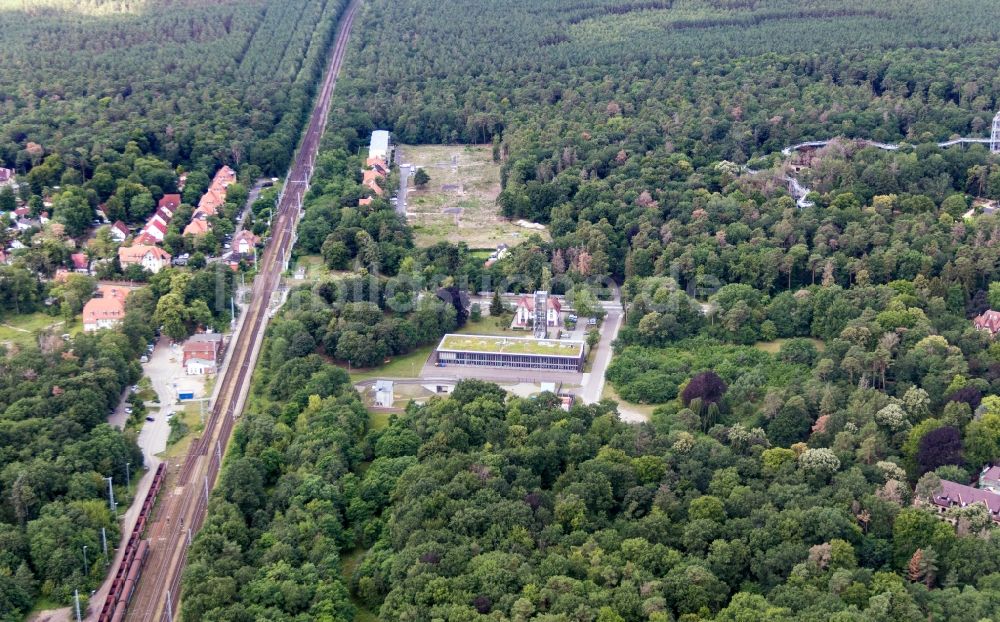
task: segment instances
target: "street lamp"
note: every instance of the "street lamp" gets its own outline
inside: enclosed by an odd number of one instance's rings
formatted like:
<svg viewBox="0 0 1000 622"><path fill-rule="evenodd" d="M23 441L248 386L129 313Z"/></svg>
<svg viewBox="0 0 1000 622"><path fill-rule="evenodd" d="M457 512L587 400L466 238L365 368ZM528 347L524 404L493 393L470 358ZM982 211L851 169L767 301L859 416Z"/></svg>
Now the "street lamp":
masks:
<svg viewBox="0 0 1000 622"><path fill-rule="evenodd" d="M88 571L89 566L87 558L87 550L88 546L87 545L83 545L84 568L84 573L85 575L89 574Z"/></svg>
<svg viewBox="0 0 1000 622"><path fill-rule="evenodd" d="M108 477L104 478L108 483L109 507L112 511L117 519L116 504L114 498L113 488L112 484L113 476Z"/></svg>
<svg viewBox="0 0 1000 622"><path fill-rule="evenodd" d="M127 491L131 493L130 482L130 463L126 461L126 469Z"/></svg>

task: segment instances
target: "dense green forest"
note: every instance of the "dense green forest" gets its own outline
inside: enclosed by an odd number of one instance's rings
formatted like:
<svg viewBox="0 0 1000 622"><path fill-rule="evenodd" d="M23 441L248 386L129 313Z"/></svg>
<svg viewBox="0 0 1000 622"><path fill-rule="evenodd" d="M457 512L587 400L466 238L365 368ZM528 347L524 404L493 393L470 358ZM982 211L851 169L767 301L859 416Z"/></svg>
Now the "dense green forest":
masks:
<svg viewBox="0 0 1000 622"><path fill-rule="evenodd" d="M984 620L1000 611L1000 565L994 526L979 504L949 511L950 524L923 506L944 479L967 484L984 464L1000 461L1000 349L968 319L1000 301L997 273L1000 221L971 209L973 197L1000 198L1000 164L982 147L940 149L930 143L956 135L985 136L996 107L1000 7L991 2L730 0L439 2L374 0L366 3L338 89L317 183L309 193L298 252L322 255L329 268L362 270L360 306L331 281L302 289L271 331L247 420L241 425L185 579L185 614L203 620L299 619L627 621L706 620ZM422 310L396 314L379 287L400 284L405 299L468 282L472 288L519 275L513 290L529 290L557 276L556 292L609 275L620 281L628 313L607 378L625 400L658 405L645 425L622 425L611 401L564 411L547 395L526 401L479 382L463 382L450 397L412 406L382 429L371 425L343 370L332 363L343 343L382 353L412 342ZM552 241L533 236L487 269L459 242L418 249L384 200L361 210L357 150L373 127L389 127L400 142L492 142L504 185L498 204L505 215L547 222ZM776 154L788 143L837 136L909 143L895 153L843 141L787 161ZM797 208L781 180L791 164L815 194L813 207Z"/></svg>
<svg viewBox="0 0 1000 622"><path fill-rule="evenodd" d="M133 432L122 432L106 424L107 415L116 407L125 388L138 380L142 372L137 360L154 332L148 320L155 305L148 289L130 296L122 331L80 336L67 343L54 334L39 347L0 351L0 554L0 620L19 620L40 596L51 602L68 603L77 588L84 594L98 586L107 572L101 550L101 528L106 529L109 548L118 543L119 527L109 508L106 477L114 477L116 498L123 507L132 500L125 487L127 463L135 470L144 462ZM83 546L91 551L85 565Z"/></svg>
<svg viewBox="0 0 1000 622"><path fill-rule="evenodd" d="M212 173L220 163L259 165L267 174L283 174L309 107L339 15L346 3L341 0L236 0L210 3L151 0L140 2L45 0L4 0L0 5L0 163L23 172L38 164L45 154L56 153L88 179L107 151L123 151L128 141L134 141L143 153Z"/></svg>

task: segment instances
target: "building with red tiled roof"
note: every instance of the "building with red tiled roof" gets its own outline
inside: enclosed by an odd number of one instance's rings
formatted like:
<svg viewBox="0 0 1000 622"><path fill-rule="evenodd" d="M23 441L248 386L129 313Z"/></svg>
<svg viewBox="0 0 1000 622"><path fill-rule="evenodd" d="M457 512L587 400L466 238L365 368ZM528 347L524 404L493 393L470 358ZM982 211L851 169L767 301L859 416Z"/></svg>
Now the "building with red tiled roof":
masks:
<svg viewBox="0 0 1000 622"><path fill-rule="evenodd" d="M512 326L516 328L526 328L534 325L536 316L535 311L535 296L531 295L523 295L517 300L515 311L515 315ZM560 314L562 309L560 300L552 296L546 296L547 300L545 313L547 326L559 326L561 317Z"/></svg>
<svg viewBox="0 0 1000 622"><path fill-rule="evenodd" d="M75 272L82 273L89 273L89 259L85 253L73 253L70 257Z"/></svg>
<svg viewBox="0 0 1000 622"><path fill-rule="evenodd" d="M181 194L166 194L158 201L158 209L163 209L169 211L171 218L181 204Z"/></svg>
<svg viewBox="0 0 1000 622"><path fill-rule="evenodd" d="M217 215L219 210L225 202L225 191L223 190L210 188L201 198L197 207L194 213L194 217L205 216L212 216Z"/></svg>
<svg viewBox="0 0 1000 622"><path fill-rule="evenodd" d="M129 289L111 286L102 286L98 291L98 295L87 302L83 310L83 327L85 332L94 332L98 330L112 328L120 324L125 315L125 302Z"/></svg>
<svg viewBox="0 0 1000 622"><path fill-rule="evenodd" d="M223 165L216 173L211 183L210 188L214 188L220 190L225 190L230 185L236 182L237 176L235 171L227 165Z"/></svg>
<svg viewBox="0 0 1000 622"><path fill-rule="evenodd" d="M374 170L365 170L363 173L363 185L371 189L376 195L381 196L383 191L378 182L383 178Z"/></svg>
<svg viewBox="0 0 1000 622"><path fill-rule="evenodd" d="M162 221L159 217L154 216L143 229L143 233L150 237L158 243L163 241L167 230L167 224Z"/></svg>
<svg viewBox="0 0 1000 622"><path fill-rule="evenodd" d="M116 241L123 242L128 236L130 232L127 226L121 221L119 220L110 226L110 234Z"/></svg>
<svg viewBox="0 0 1000 622"><path fill-rule="evenodd" d="M183 344L183 356L182 363L185 367L188 374L195 375L201 375L207 373L214 373L219 356L222 350L222 335L217 333L194 334Z"/></svg>
<svg viewBox="0 0 1000 622"><path fill-rule="evenodd" d="M127 247L119 247L118 251L119 263L123 269L130 265L140 265L145 269L153 273L157 273L163 268L169 266L172 258L171 255L159 247L150 245L134 245Z"/></svg>
<svg viewBox="0 0 1000 622"><path fill-rule="evenodd" d="M245 255L251 254L256 246L260 242L260 238L248 230L243 229L235 236L232 242L232 246L235 251L240 254Z"/></svg>
<svg viewBox="0 0 1000 622"><path fill-rule="evenodd" d="M194 236L203 235L211 231L211 226L206 220L195 218L186 226L183 232L183 236Z"/></svg>
<svg viewBox="0 0 1000 622"><path fill-rule="evenodd" d="M1000 330L1000 312L990 309L974 319L972 324L979 330L989 331L992 335L996 335Z"/></svg>

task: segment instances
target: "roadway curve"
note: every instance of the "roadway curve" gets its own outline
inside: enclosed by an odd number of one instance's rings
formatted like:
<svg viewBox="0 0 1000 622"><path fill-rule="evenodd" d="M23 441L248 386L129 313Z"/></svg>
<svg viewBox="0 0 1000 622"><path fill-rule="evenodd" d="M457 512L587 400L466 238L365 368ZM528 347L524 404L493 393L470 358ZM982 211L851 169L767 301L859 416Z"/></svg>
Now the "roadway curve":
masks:
<svg viewBox="0 0 1000 622"><path fill-rule="evenodd" d="M296 154L280 199L272 237L264 251L249 303L232 349L229 362L221 378L217 398L201 439L193 444L172 488L164 487L169 492L161 500L154 520L149 526L150 553L126 619L147 622L170 622L178 611L180 584L190 540L201 526L206 515L208 492L215 485L224 453L237 417L241 413L268 318L271 299L277 288L295 239L295 231L326 123L332 95L345 54L351 27L358 8L358 0L352 0L344 14L330 58L325 77L300 146Z"/></svg>

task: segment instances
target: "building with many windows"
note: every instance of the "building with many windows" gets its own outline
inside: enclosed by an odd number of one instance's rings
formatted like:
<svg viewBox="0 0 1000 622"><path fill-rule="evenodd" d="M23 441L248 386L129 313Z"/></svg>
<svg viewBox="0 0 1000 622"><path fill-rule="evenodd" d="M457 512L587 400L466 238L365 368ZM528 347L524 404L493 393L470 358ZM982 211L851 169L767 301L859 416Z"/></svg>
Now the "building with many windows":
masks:
<svg viewBox="0 0 1000 622"><path fill-rule="evenodd" d="M583 372L586 346L583 341L540 339L525 337L508 337L448 334L443 337L435 352L435 361L438 367L459 366L469 366L573 372Z"/></svg>

